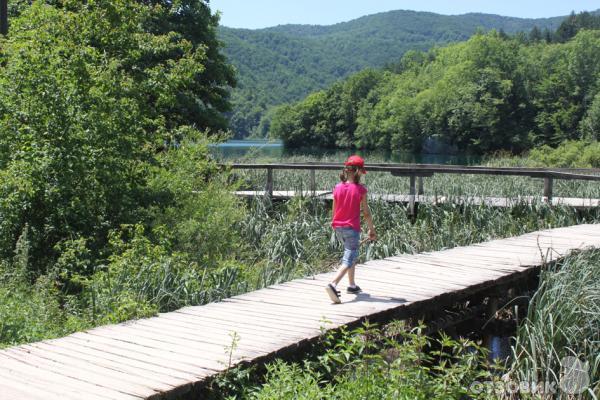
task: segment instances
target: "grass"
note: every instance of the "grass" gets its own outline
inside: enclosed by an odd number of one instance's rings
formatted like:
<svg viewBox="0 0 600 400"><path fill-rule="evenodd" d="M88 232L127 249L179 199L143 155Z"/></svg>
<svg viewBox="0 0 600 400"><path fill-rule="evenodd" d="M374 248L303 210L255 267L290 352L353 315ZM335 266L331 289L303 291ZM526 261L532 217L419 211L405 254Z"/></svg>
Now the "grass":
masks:
<svg viewBox="0 0 600 400"><path fill-rule="evenodd" d="M259 377L260 383L248 375L238 373L226 374L223 378L227 385L217 383L215 390L208 398L217 398L263 400L388 399L400 400L488 399L488 394L472 390L472 382L485 379L496 380L487 360L487 351L470 340L455 340L443 335L437 339L427 337L421 332L422 326L407 332L404 326L396 321L381 328L367 325L352 331L343 330L339 333L328 333L322 337L323 350L298 363L287 363L280 360L268 365L266 376ZM242 381L232 385L231 375L243 377Z"/></svg>
<svg viewBox="0 0 600 400"><path fill-rule="evenodd" d="M526 204L522 203L510 208L498 208L486 206L460 206L453 204L434 205L425 203L420 205L416 218L413 222L408 217L405 205L374 201L370 205L379 238L378 242L363 246L360 257L361 261L401 254L440 250L457 246L473 244L493 239L513 236L536 230L599 221L600 213L598 209L579 212L567 207L551 207L544 203ZM327 203L315 199L299 197L273 205L261 199L250 200L248 215L239 228L254 258L253 263L266 265L270 273L268 279L261 280L260 284L267 284L327 270L336 266L342 249L335 239L330 225L330 209Z"/></svg>
<svg viewBox="0 0 600 400"><path fill-rule="evenodd" d="M512 378L521 382L546 382L558 388L571 388L572 395L562 390L554 399L596 399L600 391L600 282L598 278L600 271L600 249L568 256L560 263L548 267L541 274L539 288L531 300L527 317L518 330L514 347L514 362L509 373ZM566 361L565 357L574 357L582 362L583 378L588 377L588 382L575 380L576 376L565 374ZM582 383L590 384L587 390ZM567 386L573 383L577 386Z"/></svg>

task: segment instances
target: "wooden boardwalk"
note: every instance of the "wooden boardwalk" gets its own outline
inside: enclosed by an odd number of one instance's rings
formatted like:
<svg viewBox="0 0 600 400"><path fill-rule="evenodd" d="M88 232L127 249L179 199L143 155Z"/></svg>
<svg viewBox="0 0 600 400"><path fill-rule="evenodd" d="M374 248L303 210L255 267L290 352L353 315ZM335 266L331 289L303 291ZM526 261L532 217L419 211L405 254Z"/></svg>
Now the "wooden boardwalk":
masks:
<svg viewBox="0 0 600 400"><path fill-rule="evenodd" d="M447 196L415 195L413 200L417 203L424 203L441 204L446 203L476 205L485 205L493 207L511 207L517 204L533 204L548 200L540 196L497 197L465 196ZM553 197L551 200L551 205L563 205L579 209L584 209L600 207L600 199L594 198ZM298 196L311 197L316 197L330 201L332 200L332 191L294 191L274 190L272 194L272 199L285 200ZM410 203L411 196L402 194L385 194L369 193L369 198L373 200L378 200L397 203ZM266 191L236 191L235 194L241 197L260 197L265 196Z"/></svg>
<svg viewBox="0 0 600 400"><path fill-rule="evenodd" d="M357 280L365 292L358 295L342 295L342 305L331 304L323 288L334 272L296 280L203 306L188 307L152 318L97 328L60 338L0 350L0 400L43 399L100 400L115 399L120 400L178 398L227 368L229 361L227 347L231 345L233 332L239 335L239 342L233 350L232 364L243 362L260 362L318 339L322 328L332 329L345 325L355 325L366 318L376 321L386 321L392 318L405 318L426 306L436 308L450 299L457 300L502 285L509 285L531 275L545 258L555 260L574 249L600 246L600 223L540 231L516 237L435 252L386 258L358 265Z"/></svg>

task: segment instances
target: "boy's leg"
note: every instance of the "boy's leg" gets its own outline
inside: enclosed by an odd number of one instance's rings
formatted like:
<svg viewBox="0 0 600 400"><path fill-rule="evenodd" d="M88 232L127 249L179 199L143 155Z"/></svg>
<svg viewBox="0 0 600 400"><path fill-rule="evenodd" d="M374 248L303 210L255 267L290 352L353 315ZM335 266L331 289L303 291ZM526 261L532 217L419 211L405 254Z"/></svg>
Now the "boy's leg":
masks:
<svg viewBox="0 0 600 400"><path fill-rule="evenodd" d="M346 266L342 264L338 269L338 271L336 275L332 281L330 282L336 286L337 286L346 273L349 272L350 269L354 269L353 268L349 268Z"/></svg>
<svg viewBox="0 0 600 400"><path fill-rule="evenodd" d="M348 231L336 230L339 239L341 239L344 243L344 253L341 264L336 275L332 281L327 285L326 290L329 296L334 303L340 303L339 292L336 288L339 283L346 273L352 273L352 282L354 278L354 265L358 254L359 238L359 234L355 232L351 232L350 236Z"/></svg>
<svg viewBox="0 0 600 400"><path fill-rule="evenodd" d="M347 268L347 270L348 276L349 286L355 286L355 269L356 263L355 263L351 266L353 267Z"/></svg>

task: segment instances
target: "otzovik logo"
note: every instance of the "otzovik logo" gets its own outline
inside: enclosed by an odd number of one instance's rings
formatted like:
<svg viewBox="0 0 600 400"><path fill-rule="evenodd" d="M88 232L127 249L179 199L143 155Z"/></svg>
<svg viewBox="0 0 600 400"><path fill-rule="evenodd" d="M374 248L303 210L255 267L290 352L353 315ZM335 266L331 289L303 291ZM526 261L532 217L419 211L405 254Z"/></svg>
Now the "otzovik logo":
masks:
<svg viewBox="0 0 600 400"><path fill-rule="evenodd" d="M569 356L561 359L561 373L559 385L562 391L568 394L581 394L586 390L590 383L589 372L589 362L584 362L575 357Z"/></svg>

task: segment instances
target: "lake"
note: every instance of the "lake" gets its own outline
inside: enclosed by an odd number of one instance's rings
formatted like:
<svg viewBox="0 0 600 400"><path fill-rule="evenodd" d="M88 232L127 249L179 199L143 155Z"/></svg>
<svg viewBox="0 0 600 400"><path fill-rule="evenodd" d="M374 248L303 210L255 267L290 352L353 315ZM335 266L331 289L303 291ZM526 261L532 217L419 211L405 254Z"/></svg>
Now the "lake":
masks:
<svg viewBox="0 0 600 400"><path fill-rule="evenodd" d="M234 140L210 145L210 150L214 157L220 160L229 161L250 162L258 159L263 160L268 159L272 161L289 161L290 158L307 156L313 158L342 161L351 154L359 154L367 160L374 159L380 162L403 163L441 164L462 165L473 165L481 162L481 157L472 155L428 154L421 153L417 154L404 152L396 152L377 150L349 150L308 148L292 149L286 149L281 141L253 139L254 140Z"/></svg>

